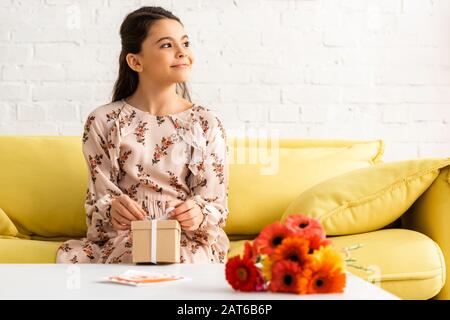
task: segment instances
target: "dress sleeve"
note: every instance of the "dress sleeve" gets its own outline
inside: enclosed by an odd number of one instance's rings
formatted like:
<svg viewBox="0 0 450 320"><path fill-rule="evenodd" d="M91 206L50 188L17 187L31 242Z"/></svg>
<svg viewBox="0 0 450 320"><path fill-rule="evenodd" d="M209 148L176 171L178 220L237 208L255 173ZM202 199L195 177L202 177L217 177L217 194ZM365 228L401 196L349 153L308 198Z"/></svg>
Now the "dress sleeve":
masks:
<svg viewBox="0 0 450 320"><path fill-rule="evenodd" d="M111 223L111 201L113 196L122 194L121 190L117 185L117 176L111 162L112 157L109 151L110 144L107 143L105 132L105 128L102 122L101 115L96 115L91 113L85 122L82 143L83 154L87 164L89 176L85 205L87 229L87 238L92 241L98 241L102 242L118 235Z"/></svg>
<svg viewBox="0 0 450 320"><path fill-rule="evenodd" d="M227 158L228 150L226 133L221 120L216 114L212 120L206 133L206 143L205 154L203 158L203 162L199 164L198 169L199 177L190 180L197 183L190 183L191 194L190 199L194 200L202 210L203 216L203 220L198 229L194 231L187 231L186 234L194 240L207 245L211 245L217 241L220 233L224 233L222 229L225 227L227 217L229 212L228 207L228 164Z"/></svg>

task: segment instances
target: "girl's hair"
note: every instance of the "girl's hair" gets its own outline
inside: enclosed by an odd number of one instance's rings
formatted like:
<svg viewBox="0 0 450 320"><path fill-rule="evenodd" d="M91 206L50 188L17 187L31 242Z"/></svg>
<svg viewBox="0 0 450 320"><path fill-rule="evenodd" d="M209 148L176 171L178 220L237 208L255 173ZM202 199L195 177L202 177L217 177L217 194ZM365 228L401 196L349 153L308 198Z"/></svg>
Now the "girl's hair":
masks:
<svg viewBox="0 0 450 320"><path fill-rule="evenodd" d="M126 16L120 27L120 32L122 48L119 58L119 72L118 77L114 85L113 91L112 102L120 100L133 94L137 88L139 79L137 72L131 69L128 65L126 59L126 54L131 53L136 54L140 52L142 43L146 37L148 32L153 24L158 20L163 19L173 19L177 21L182 25L180 19L168 11L161 7L149 6L145 6L130 13ZM176 90L178 95L181 89L181 96L192 103L186 83L182 83L177 83Z"/></svg>

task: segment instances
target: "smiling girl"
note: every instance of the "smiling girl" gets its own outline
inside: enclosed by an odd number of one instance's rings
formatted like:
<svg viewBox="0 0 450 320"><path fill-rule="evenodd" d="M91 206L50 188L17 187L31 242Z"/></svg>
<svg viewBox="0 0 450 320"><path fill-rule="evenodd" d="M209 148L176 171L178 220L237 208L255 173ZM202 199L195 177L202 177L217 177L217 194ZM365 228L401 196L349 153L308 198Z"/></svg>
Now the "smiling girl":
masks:
<svg viewBox="0 0 450 320"><path fill-rule="evenodd" d="M119 75L114 87L112 102L96 108L87 116L82 141L83 152L89 171L89 179L85 205L87 226L87 237L79 240L68 240L59 247L57 254L57 263L131 263L131 221L159 217L170 207L176 208L170 213L170 219L177 219L182 227L180 263L225 263L230 241L223 230L228 214L228 177L226 133L220 117L209 108L192 103L186 85L186 80L194 62L194 57L190 47L189 36L180 20L170 12L160 7L142 7L126 16L120 28L122 48L119 60Z"/></svg>

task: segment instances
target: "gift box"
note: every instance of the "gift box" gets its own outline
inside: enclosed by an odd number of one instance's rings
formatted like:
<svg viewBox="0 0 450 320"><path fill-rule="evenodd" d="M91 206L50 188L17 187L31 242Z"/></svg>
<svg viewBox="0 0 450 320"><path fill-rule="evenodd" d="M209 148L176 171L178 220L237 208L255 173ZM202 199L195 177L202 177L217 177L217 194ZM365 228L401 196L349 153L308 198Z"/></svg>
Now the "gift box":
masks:
<svg viewBox="0 0 450 320"><path fill-rule="evenodd" d="M167 220L148 220L132 221L131 226L133 242L132 249L132 253L133 263L151 263L155 264L160 263L180 263L180 242L181 228L179 222L173 219L169 219Z"/></svg>

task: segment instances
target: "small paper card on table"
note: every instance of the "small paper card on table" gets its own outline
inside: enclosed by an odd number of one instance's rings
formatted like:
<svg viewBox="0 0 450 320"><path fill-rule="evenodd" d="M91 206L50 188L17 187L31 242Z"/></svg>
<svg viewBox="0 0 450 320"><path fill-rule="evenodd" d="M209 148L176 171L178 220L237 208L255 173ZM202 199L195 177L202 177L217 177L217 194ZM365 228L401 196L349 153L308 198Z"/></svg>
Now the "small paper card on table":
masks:
<svg viewBox="0 0 450 320"><path fill-rule="evenodd" d="M184 276L164 273L158 273L143 271L132 270L128 270L120 275L111 276L106 279L106 281L116 283L131 285L135 286L148 285L152 283L171 282L176 282L186 280L192 280L189 278Z"/></svg>

